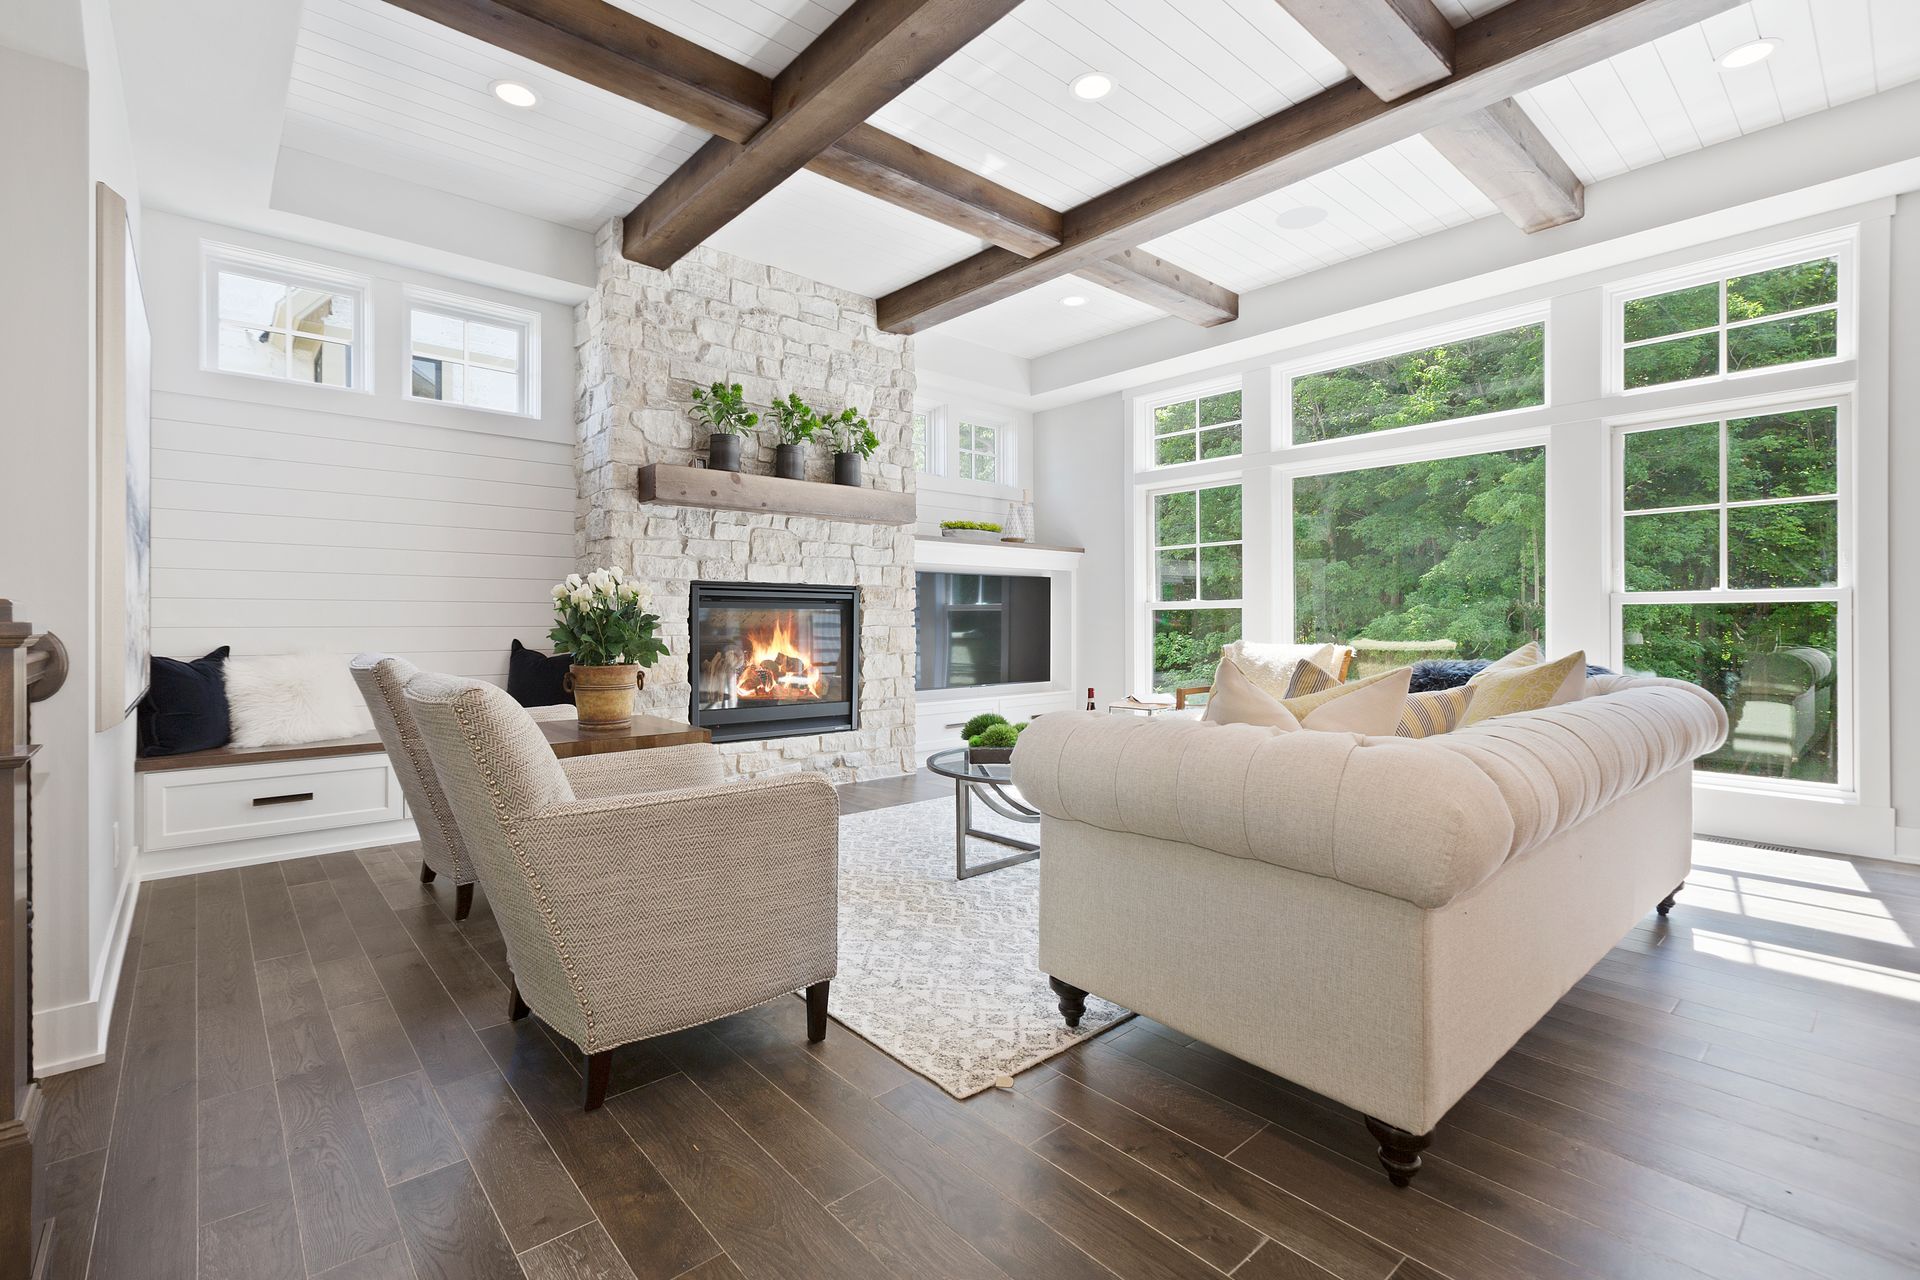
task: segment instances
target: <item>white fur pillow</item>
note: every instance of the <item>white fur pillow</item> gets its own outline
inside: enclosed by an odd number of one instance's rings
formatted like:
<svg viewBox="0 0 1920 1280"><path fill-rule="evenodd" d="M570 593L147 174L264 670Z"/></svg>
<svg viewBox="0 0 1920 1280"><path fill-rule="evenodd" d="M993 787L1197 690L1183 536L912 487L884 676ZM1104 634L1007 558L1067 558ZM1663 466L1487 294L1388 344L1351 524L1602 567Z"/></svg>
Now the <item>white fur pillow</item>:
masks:
<svg viewBox="0 0 1920 1280"><path fill-rule="evenodd" d="M373 723L350 672L348 659L338 654L301 653L228 658L224 672L231 726L231 744L238 747L261 747L303 744L353 736L370 731Z"/></svg>
<svg viewBox="0 0 1920 1280"><path fill-rule="evenodd" d="M1331 644L1283 644L1236 640L1224 647L1222 656L1231 660L1250 684L1277 700L1289 696L1290 681L1296 668L1305 661L1337 674L1342 646Z"/></svg>

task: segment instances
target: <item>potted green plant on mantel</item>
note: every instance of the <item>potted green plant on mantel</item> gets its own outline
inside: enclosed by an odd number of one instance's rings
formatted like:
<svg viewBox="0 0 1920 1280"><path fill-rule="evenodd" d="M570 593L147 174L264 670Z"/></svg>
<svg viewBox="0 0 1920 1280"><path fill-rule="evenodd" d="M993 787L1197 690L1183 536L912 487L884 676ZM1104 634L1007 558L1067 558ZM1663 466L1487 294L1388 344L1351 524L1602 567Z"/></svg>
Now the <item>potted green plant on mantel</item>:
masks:
<svg viewBox="0 0 1920 1280"><path fill-rule="evenodd" d="M716 382L704 389L697 387L692 390L693 403L689 411L694 420L708 426L708 466L711 470L737 472L740 468L740 436L759 423L758 415L747 410L742 385Z"/></svg>
<svg viewBox="0 0 1920 1280"><path fill-rule="evenodd" d="M991 522L961 520L941 521L942 537L970 542L995 543L1001 541L1001 525Z"/></svg>
<svg viewBox="0 0 1920 1280"><path fill-rule="evenodd" d="M992 764L1009 763L1020 734L1027 724L1012 724L996 713L982 713L969 720L962 729L962 737L968 743L967 758L969 764Z"/></svg>
<svg viewBox="0 0 1920 1280"><path fill-rule="evenodd" d="M774 421L779 442L775 449L774 474L781 479L805 480L804 444L811 442L822 423L818 413L795 393L790 393L784 400L776 399L769 408Z"/></svg>
<svg viewBox="0 0 1920 1280"><path fill-rule="evenodd" d="M878 439L865 417L859 415L856 409L848 407L835 417L823 419L821 424L827 432L834 451L834 482L841 485L862 486L861 460L872 455L878 445Z"/></svg>
<svg viewBox="0 0 1920 1280"><path fill-rule="evenodd" d="M660 617L648 611L651 593L640 583L630 580L622 568L615 566L570 575L552 589L556 624L549 634L558 652L571 652L573 662L564 682L575 698L580 726L585 729L624 728L632 718L635 694L644 683L645 670L667 651L667 645L656 636Z"/></svg>

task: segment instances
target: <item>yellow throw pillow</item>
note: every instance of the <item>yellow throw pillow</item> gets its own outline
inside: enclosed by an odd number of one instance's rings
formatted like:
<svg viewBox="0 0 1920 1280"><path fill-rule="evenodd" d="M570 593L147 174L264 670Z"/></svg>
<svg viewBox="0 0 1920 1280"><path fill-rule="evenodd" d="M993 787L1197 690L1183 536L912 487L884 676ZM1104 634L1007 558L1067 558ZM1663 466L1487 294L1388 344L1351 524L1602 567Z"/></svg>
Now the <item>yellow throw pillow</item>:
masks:
<svg viewBox="0 0 1920 1280"><path fill-rule="evenodd" d="M1545 661L1545 655L1537 641L1530 641L1471 676L1467 682L1471 685L1476 685L1489 675L1540 665Z"/></svg>
<svg viewBox="0 0 1920 1280"><path fill-rule="evenodd" d="M1461 721L1461 728L1496 717L1560 705L1576 700L1583 695L1586 678L1586 661L1584 651L1577 651L1555 661L1499 670L1490 667L1481 673L1471 685L1473 696Z"/></svg>
<svg viewBox="0 0 1920 1280"><path fill-rule="evenodd" d="M1417 739L1448 732L1459 726L1468 707L1475 697L1476 690L1470 686L1408 694L1404 702L1395 736Z"/></svg>

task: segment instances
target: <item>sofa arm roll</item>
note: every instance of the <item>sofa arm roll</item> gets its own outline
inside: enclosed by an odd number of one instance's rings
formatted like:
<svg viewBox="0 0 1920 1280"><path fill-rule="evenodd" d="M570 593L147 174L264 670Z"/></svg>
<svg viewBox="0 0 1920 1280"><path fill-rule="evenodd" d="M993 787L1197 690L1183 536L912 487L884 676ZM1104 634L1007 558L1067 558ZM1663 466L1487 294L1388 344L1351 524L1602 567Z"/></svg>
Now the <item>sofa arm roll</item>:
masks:
<svg viewBox="0 0 1920 1280"><path fill-rule="evenodd" d="M1275 733L1260 727L1071 713L1037 719L1022 735L1013 759L1013 777L1023 794L1047 817L1175 841L1335 879L1431 908L1445 904L1491 875L1506 857L1513 838L1511 815L1487 775L1464 758L1422 749L1417 742L1326 732Z"/></svg>

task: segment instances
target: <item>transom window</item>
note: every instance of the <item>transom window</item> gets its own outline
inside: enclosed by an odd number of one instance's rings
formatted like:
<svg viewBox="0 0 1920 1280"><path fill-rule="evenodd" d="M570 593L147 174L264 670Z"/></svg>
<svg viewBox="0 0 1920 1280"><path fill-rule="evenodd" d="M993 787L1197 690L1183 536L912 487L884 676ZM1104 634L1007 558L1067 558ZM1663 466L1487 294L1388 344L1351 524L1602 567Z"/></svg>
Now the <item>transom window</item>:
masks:
<svg viewBox="0 0 1920 1280"><path fill-rule="evenodd" d="M998 463L999 434L997 426L961 421L958 425L959 478L984 482L997 482L999 469Z"/></svg>
<svg viewBox="0 0 1920 1280"><path fill-rule="evenodd" d="M1546 401L1545 322L1537 322L1372 359L1335 369L1293 376L1289 396L1292 442L1299 444L1543 405Z"/></svg>
<svg viewBox="0 0 1920 1280"><path fill-rule="evenodd" d="M1825 256L1721 278L1661 293L1626 299L1621 305L1622 385L1628 390L1835 357L1839 349L1839 257Z"/></svg>
<svg viewBox="0 0 1920 1280"><path fill-rule="evenodd" d="M1243 592L1242 487L1236 483L1154 494L1150 504L1153 550L1151 610L1153 689L1166 693L1183 686L1209 684L1222 647L1241 635L1241 600Z"/></svg>
<svg viewBox="0 0 1920 1280"><path fill-rule="evenodd" d="M1242 393L1238 388L1156 404L1151 409L1153 459L1155 465L1172 465L1204 459L1237 456L1243 451Z"/></svg>
<svg viewBox="0 0 1920 1280"><path fill-rule="evenodd" d="M409 398L444 402L491 411L526 415L535 412L533 368L537 365L538 319L533 313L450 296L413 292L409 296Z"/></svg>
<svg viewBox="0 0 1920 1280"><path fill-rule="evenodd" d="M236 249L208 246L206 251L207 327L203 366L222 372L351 389L368 388L364 356L366 282L314 267Z"/></svg>

